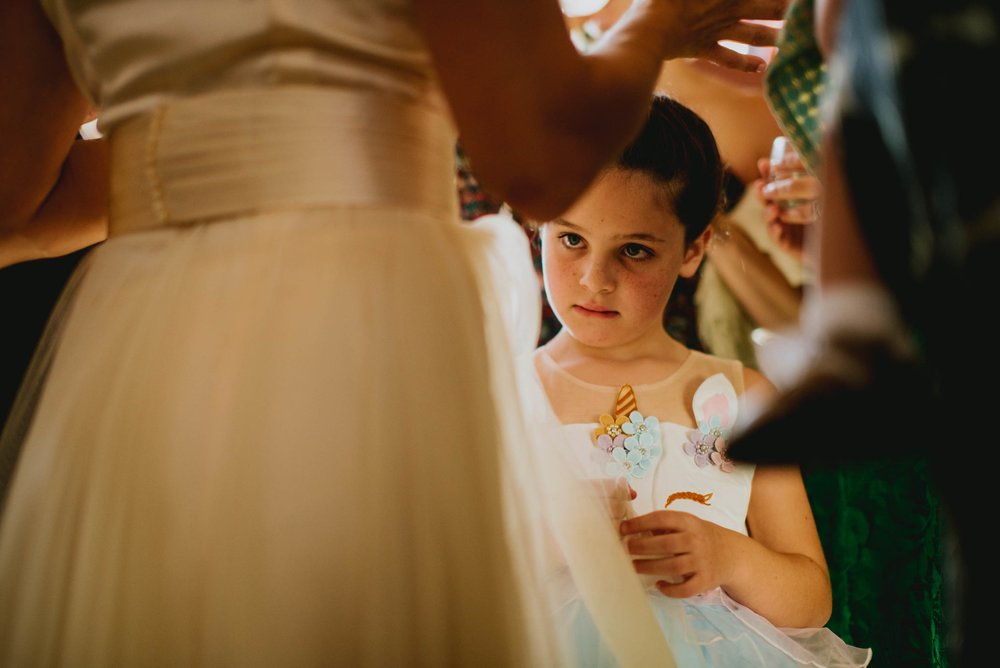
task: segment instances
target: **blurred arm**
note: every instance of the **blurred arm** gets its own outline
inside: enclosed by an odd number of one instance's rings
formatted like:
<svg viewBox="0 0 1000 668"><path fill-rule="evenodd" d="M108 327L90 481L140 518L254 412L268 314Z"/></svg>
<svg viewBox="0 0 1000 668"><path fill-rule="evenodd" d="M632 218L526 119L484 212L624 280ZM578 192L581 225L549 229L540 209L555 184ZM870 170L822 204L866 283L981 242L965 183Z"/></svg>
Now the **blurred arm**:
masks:
<svg viewBox="0 0 1000 668"><path fill-rule="evenodd" d="M768 329L777 330L797 324L802 296L801 289L791 285L767 254L760 250L750 237L735 223L726 226L729 238L717 240L707 246L707 254L727 287L757 325Z"/></svg>
<svg viewBox="0 0 1000 668"><path fill-rule="evenodd" d="M22 225L5 230L0 240L0 268L28 260L64 255L106 239L107 231L109 153L106 139L74 142L61 168L57 181L37 210Z"/></svg>
<svg viewBox="0 0 1000 668"><path fill-rule="evenodd" d="M75 85L68 70L59 38L34 0L5 0L0 5L0 62L5 63L5 75L0 81L0 135L3 139L0 154L0 266L23 260L70 252L103 238L107 206L107 149L104 141L75 142L76 131L90 113L90 104Z"/></svg>
<svg viewBox="0 0 1000 668"><path fill-rule="evenodd" d="M760 45L774 43L773 29L739 22L739 18L780 18L785 0L636 0L623 17L588 55L580 55L572 44L557 3L553 0L466 0L416 0L415 6L465 147L485 188L531 217L544 220L560 214L584 190L608 160L627 143L642 124L663 59L686 56L706 57L735 68L756 69L763 61L722 48L716 42L723 38Z"/></svg>

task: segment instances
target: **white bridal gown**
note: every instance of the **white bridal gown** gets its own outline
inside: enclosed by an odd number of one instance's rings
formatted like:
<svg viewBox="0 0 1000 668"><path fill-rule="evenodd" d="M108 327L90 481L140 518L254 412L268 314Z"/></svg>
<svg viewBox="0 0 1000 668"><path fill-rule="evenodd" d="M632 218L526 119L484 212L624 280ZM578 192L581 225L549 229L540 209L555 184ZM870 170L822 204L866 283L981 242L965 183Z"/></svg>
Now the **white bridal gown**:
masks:
<svg viewBox="0 0 1000 668"><path fill-rule="evenodd" d="M611 523L587 516L568 479L560 483L535 442L542 428L525 429L507 329L518 329L517 344L529 350L537 322L537 287L521 232L507 219L467 229L457 221L453 158L455 134L407 0L42 0L81 88L95 100L112 147L111 236L79 271L59 307L3 438L1 460L15 463L0 521L0 666L551 666L564 661L544 589L554 551L574 567L624 665L673 665L627 562L615 546ZM511 290L494 291L495 272L507 272ZM637 621L600 602L614 599L639 616ZM583 541L593 558L572 549ZM552 551L551 529L563 547Z"/></svg>

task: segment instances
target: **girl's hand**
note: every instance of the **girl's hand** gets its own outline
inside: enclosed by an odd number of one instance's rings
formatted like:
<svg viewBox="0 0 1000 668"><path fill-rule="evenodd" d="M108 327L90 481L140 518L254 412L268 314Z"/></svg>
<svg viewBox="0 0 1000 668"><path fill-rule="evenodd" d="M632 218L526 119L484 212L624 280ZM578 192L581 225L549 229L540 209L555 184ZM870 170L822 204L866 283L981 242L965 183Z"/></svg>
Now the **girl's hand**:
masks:
<svg viewBox="0 0 1000 668"><path fill-rule="evenodd" d="M630 519L621 524L621 535L628 537L627 546L630 555L644 557L633 561L636 573L665 577L656 584L660 592L673 598L684 598L702 593L726 584L732 579L738 560L739 540L747 537L685 512L660 510Z"/></svg>

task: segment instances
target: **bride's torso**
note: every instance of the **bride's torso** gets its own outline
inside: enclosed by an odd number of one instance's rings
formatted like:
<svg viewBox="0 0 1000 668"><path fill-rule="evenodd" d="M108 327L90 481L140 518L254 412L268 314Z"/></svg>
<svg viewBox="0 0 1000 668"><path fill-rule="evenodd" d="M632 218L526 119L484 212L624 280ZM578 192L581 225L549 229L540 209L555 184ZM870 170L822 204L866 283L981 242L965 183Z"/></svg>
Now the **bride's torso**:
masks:
<svg viewBox="0 0 1000 668"><path fill-rule="evenodd" d="M100 109L102 127L106 130L172 99L225 89L281 85L311 85L349 90L382 92L431 104L439 104L430 57L413 18L409 0L87 0L39 0L64 41L68 61L76 81Z"/></svg>
<svg viewBox="0 0 1000 668"><path fill-rule="evenodd" d="M112 234L211 219L226 219L257 211L324 206L400 206L441 219L455 219L454 152L455 132L438 88L431 58L406 0L40 0L62 40L74 79L100 110L99 128L111 139L112 160L110 225Z"/></svg>

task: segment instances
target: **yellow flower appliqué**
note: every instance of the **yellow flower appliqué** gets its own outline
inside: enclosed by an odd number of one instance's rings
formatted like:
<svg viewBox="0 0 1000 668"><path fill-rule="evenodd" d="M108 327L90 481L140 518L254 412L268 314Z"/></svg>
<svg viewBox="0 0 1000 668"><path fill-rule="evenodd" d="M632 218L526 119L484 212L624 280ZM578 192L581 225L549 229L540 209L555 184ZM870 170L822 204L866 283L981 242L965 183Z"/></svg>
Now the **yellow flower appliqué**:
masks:
<svg viewBox="0 0 1000 668"><path fill-rule="evenodd" d="M606 435L613 440L618 436L623 435L622 426L630 420L627 416L621 415L614 417L608 414L604 414L599 417L600 426L595 429L593 436L596 439L602 435Z"/></svg>

